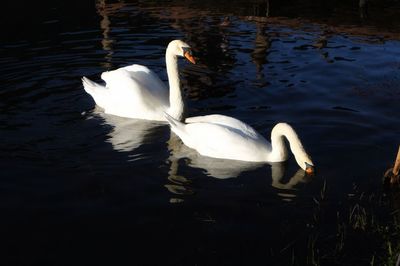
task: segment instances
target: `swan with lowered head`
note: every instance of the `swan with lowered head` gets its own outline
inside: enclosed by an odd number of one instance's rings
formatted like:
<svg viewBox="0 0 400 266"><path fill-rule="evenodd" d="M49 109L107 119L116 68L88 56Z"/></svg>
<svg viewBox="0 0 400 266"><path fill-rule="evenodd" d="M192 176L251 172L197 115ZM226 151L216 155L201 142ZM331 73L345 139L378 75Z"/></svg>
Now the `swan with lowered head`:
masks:
<svg viewBox="0 0 400 266"><path fill-rule="evenodd" d="M83 85L86 92L91 95L98 106L104 109L105 113L124 117L150 120L165 121L164 111L179 121L183 119L184 106L180 84L178 69L177 57L180 56L184 57L192 63L196 63L192 55L190 46L184 42L179 40L174 40L169 43L166 52L166 63L169 85L169 90L154 72L144 66L136 64L121 68L111 71L103 72L101 77L106 83L105 87L96 83L85 77L82 78Z"/></svg>
<svg viewBox="0 0 400 266"><path fill-rule="evenodd" d="M231 117L220 115L210 115L187 118L184 124L165 113L165 116L169 123L173 132L177 134L182 140L185 145L198 151L201 155L218 158L255 162L281 162L288 159L288 153L285 145L284 138L289 141L290 147L298 165L309 174L314 173L314 165L310 157L304 149L301 142L293 128L289 125L285 123L279 123L275 125L271 133L271 144L250 126L241 121Z"/></svg>

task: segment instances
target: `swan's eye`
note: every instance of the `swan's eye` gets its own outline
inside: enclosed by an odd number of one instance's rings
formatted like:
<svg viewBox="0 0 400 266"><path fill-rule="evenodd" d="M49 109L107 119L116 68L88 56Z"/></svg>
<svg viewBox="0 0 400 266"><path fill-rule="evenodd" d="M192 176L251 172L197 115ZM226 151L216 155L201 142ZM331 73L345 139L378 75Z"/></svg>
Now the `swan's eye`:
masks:
<svg viewBox="0 0 400 266"><path fill-rule="evenodd" d="M183 55L184 57L187 52L189 55L192 55L191 49L188 47L182 47L183 53Z"/></svg>

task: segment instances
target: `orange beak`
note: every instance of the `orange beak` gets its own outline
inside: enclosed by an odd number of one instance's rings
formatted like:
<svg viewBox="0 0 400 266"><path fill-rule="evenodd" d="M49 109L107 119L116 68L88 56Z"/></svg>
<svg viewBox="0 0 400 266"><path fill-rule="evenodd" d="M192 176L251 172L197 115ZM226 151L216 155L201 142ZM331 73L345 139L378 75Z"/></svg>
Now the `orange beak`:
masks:
<svg viewBox="0 0 400 266"><path fill-rule="evenodd" d="M305 171L307 173L305 174L312 175L313 175L315 171L314 168L315 167L309 166L311 167L307 167Z"/></svg>
<svg viewBox="0 0 400 266"><path fill-rule="evenodd" d="M190 53L191 52L185 52L184 55L185 58L189 61L194 64L196 64L196 62L194 58Z"/></svg>

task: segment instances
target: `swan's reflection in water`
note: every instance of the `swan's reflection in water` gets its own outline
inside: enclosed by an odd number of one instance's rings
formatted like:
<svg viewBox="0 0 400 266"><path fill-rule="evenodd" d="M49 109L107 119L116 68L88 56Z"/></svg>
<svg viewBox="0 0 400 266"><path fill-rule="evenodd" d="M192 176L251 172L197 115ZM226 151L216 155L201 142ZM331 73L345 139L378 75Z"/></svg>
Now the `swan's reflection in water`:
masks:
<svg viewBox="0 0 400 266"><path fill-rule="evenodd" d="M193 190L191 187L191 181L184 177L178 174L179 166L180 159L187 159L187 165L193 168L205 169L207 175L216 178L221 179L236 178L242 173L249 171L255 170L266 165L266 163L247 162L230 160L213 158L200 155L198 152L185 146L179 138L172 132L168 144L168 148L170 151L169 163L170 161L170 169L168 179L171 182L165 186L169 191L177 196L180 195L189 195L193 194ZM270 163L271 169L271 175L272 179L271 186L275 188L278 196L282 198L282 200L289 201L296 197L296 186L300 184L309 182L311 179L301 168L287 181L285 173L286 171L286 163ZM170 202L183 202L182 196L178 199L174 197Z"/></svg>
<svg viewBox="0 0 400 266"><path fill-rule="evenodd" d="M145 138L156 128L160 126L165 126L165 123L143 120L139 119L125 118L107 114L103 112L100 108L96 107L92 113L104 119L104 125L108 125L112 128L108 135L107 141L112 144L114 150L122 152L129 152L133 151L139 147L143 144L152 142L150 138Z"/></svg>
<svg viewBox="0 0 400 266"><path fill-rule="evenodd" d="M170 200L171 203L180 203L184 201L185 197L192 195L195 191L191 187L192 181L185 177L179 174L179 167L181 162L186 162L187 166L194 168L204 169L207 175L215 178L222 179L234 178L245 172L254 170L265 166L265 163L259 163L238 161L213 158L200 155L197 151L189 148L181 142L178 136L171 132L170 137L167 143L170 154L167 163L170 165L168 173L168 179L165 185L166 189L174 195ZM97 107L92 113L104 119L104 124L111 127L107 141L112 144L114 150L121 152L131 152L140 147L141 145L152 142L152 138L148 136L158 127L167 125L163 123L137 119L124 118L106 114ZM301 168L286 182L285 172L286 168L286 163L271 163L271 175L272 179L271 186L275 188L279 197L286 201L290 201L297 196L295 188L298 184L309 182L309 178Z"/></svg>

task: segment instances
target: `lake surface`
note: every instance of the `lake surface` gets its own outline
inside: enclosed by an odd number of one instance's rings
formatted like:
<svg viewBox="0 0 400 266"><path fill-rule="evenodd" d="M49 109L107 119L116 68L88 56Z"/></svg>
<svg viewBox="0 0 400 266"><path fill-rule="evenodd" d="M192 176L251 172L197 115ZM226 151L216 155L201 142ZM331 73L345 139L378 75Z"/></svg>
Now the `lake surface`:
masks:
<svg viewBox="0 0 400 266"><path fill-rule="evenodd" d="M252 4L242 2L220 3L121 1L90 1L85 4L56 2L28 4L21 11L18 3L11 4L2 20L3 33L0 39L0 133L0 203L1 209L0 230L4 265L91 265L128 263L132 265L208 265L212 264L273 265L304 265L309 257L304 253L311 238L319 233L328 238L336 236L334 231L320 232L313 225L316 201L323 194L332 213L347 209L346 203L352 195L364 190L379 194L383 174L393 161L399 143L400 127L400 23L389 12L384 22L373 5L368 14L357 7L303 6L297 10L288 3ZM206 158L183 146L166 124L121 118L103 114L83 89L80 78L86 76L100 83L101 72L133 64L144 64L166 81L164 54L166 46L172 39L183 39L193 48L198 64L192 65L181 60L179 66L189 116L217 113L236 117L252 126L268 139L272 128L277 122L287 122L295 128L316 166L317 174L313 177L305 176L292 157L284 164L255 164ZM334 227L337 220L333 217L323 222Z"/></svg>

